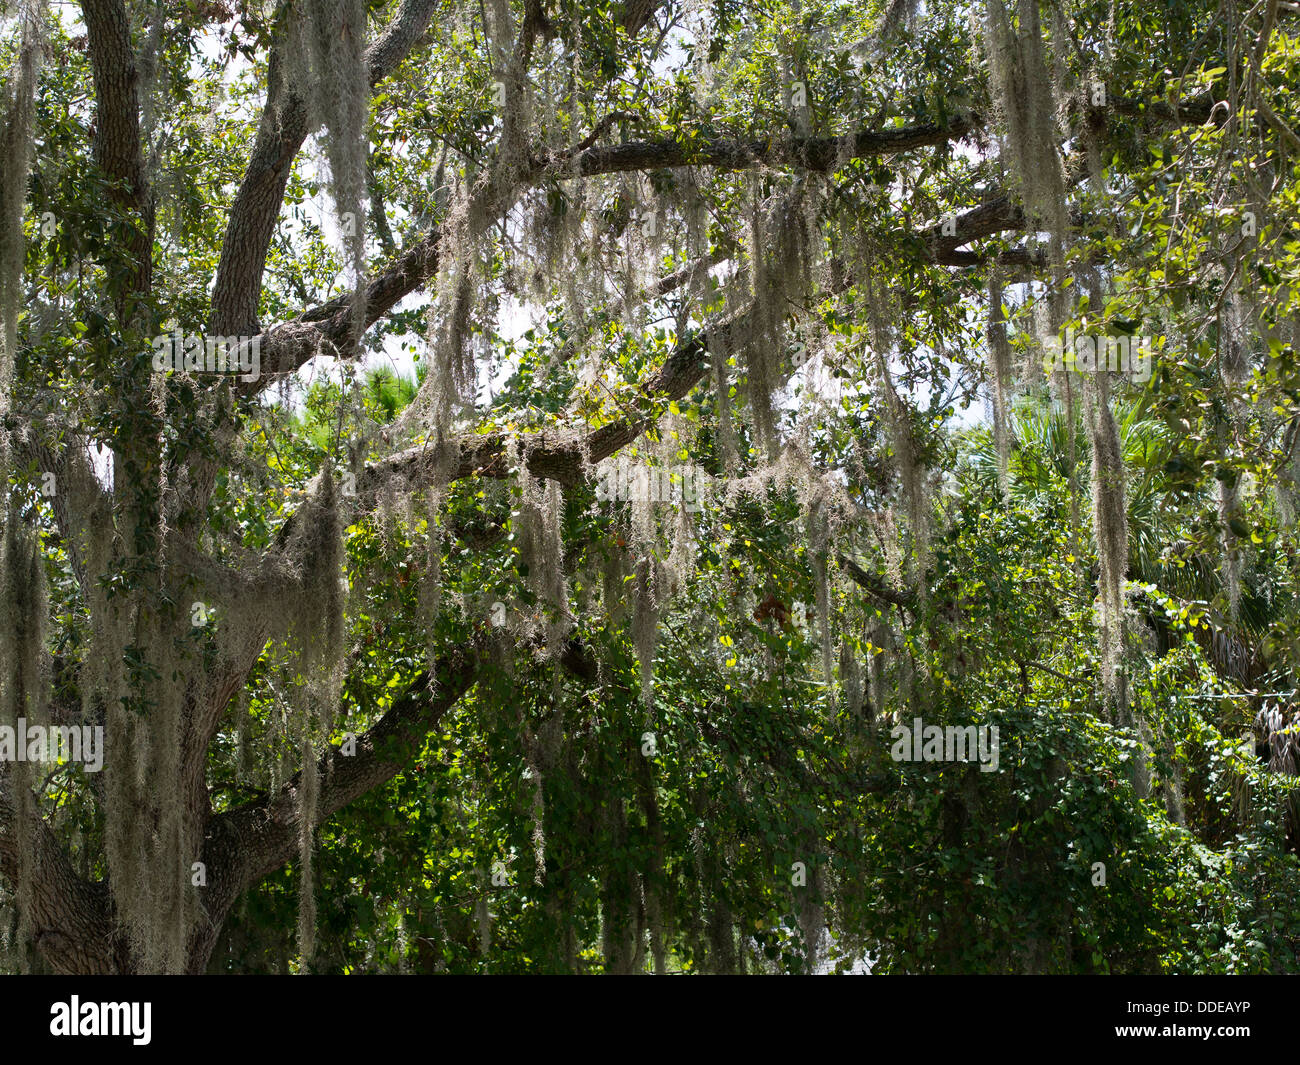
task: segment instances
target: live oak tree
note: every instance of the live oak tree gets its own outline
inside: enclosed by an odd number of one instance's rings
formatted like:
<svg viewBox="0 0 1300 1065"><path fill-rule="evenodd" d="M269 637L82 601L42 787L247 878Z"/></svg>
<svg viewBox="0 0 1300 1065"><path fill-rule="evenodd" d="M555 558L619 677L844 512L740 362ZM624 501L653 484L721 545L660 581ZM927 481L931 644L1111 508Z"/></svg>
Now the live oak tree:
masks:
<svg viewBox="0 0 1300 1065"><path fill-rule="evenodd" d="M0 178L0 459L7 487L0 553L0 725L103 727L105 767L0 762L0 857L10 966L87 973L259 968L336 968L805 970L870 957L878 970L1267 970L1294 962L1295 931L1255 904L1296 881L1289 785L1237 749L1256 711L1272 769L1295 770L1295 743L1265 691L1294 692L1297 420L1297 14L1294 4L1005 2L911 4L301 0L274 4L84 2L75 19L31 0L5 7L4 171ZM889 762L889 727L913 719L1000 725L1004 770ZM1042 364L1066 334L1156 338L1153 377ZM369 864L395 925L349 940L339 885ZM421 372L405 393L362 364L398 349L417 352ZM292 867L296 934L275 897L260 924L249 900ZM622 499L597 490L619 460L635 469ZM985 395L992 415L986 437L957 417ZM240 373L211 360L213 337L241 356ZM384 846L411 849L396 874L379 860ZM1229 875L1245 856L1269 886Z"/></svg>

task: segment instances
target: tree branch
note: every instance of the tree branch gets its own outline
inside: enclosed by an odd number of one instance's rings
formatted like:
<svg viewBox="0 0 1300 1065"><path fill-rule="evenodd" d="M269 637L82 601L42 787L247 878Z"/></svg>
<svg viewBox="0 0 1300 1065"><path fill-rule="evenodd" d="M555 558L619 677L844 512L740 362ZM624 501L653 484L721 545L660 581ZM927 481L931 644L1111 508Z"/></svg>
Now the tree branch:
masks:
<svg viewBox="0 0 1300 1065"><path fill-rule="evenodd" d="M813 138L784 141L717 141L691 150L671 140L649 141L577 151L574 155L535 161L521 172L521 184L638 169L693 165L707 165L733 169L782 164L827 171L840 159L897 153L958 138L974 127L974 121L955 120L947 126L925 125L890 131L864 131L845 138ZM345 293L287 323L273 327L259 337L262 372L257 381L239 383L241 393L250 397L268 388L273 378L299 369L318 353L326 352L344 359L357 354L349 336L351 293ZM404 297L434 275L439 267L438 248L441 228L437 224L367 285L366 327L375 323ZM482 196L485 211L512 198L519 190L493 185ZM682 279L668 279L668 288L675 287ZM982 234L973 233L958 244Z"/></svg>
<svg viewBox="0 0 1300 1065"><path fill-rule="evenodd" d="M794 167L821 173L831 171L843 160L891 155L960 139L983 124L980 118L972 114L953 118L945 124L925 123L904 128L884 130L866 129L836 137L754 139L750 140L710 139L698 144L664 139L587 148L549 162L545 169L557 177L576 177L600 174L690 166L706 166L726 170L742 170L764 165Z"/></svg>
<svg viewBox="0 0 1300 1065"><path fill-rule="evenodd" d="M278 45L271 53L268 96L244 178L232 204L213 291L210 329L217 335L243 335L258 333L257 309L268 252L295 157L310 132L307 105L284 81L284 57ZM366 50L365 59L372 88L389 75L422 36L432 18L437 0L405 0L395 19Z"/></svg>
<svg viewBox="0 0 1300 1065"><path fill-rule="evenodd" d="M436 684L430 686L428 675L422 673L400 694L377 724L356 739L356 753L349 757L333 746L320 756L317 766L320 784L317 824L401 772L439 721L477 682L481 659L476 649L461 648L439 662ZM209 872L204 905L213 924L218 928L226 912L243 891L296 856L298 845L300 772L267 800L226 811L209 819L202 855Z"/></svg>
<svg viewBox="0 0 1300 1065"><path fill-rule="evenodd" d="M87 975L129 971L125 948L114 930L106 884L86 881L75 873L68 857L48 825L34 813L26 827L34 869L30 870L31 906L28 914L34 942L41 955L57 973ZM13 885L18 883L19 859L13 796L13 771L0 762L0 871Z"/></svg>
<svg viewBox="0 0 1300 1065"><path fill-rule="evenodd" d="M910 610L914 609L915 599L911 594L890 588L881 581L864 570L856 563L844 555L837 553L836 559L842 571L861 587L876 598L896 606Z"/></svg>
<svg viewBox="0 0 1300 1065"><path fill-rule="evenodd" d="M82 4L95 89L95 160L107 176L121 183L109 194L120 205L140 216L141 226L131 231L128 242L129 281L118 299L119 317L125 314L129 297L147 293L151 286L153 213L146 181L139 118L138 76L128 14L121 0L85 0Z"/></svg>

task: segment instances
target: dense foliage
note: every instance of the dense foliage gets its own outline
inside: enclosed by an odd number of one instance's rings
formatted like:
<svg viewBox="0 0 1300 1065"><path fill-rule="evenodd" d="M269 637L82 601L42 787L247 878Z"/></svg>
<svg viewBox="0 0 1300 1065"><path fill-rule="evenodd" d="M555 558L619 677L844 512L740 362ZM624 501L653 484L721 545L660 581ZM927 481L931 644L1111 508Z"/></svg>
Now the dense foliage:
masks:
<svg viewBox="0 0 1300 1065"><path fill-rule="evenodd" d="M0 548L0 921L5 970L80 972L1286 972L1298 965L1300 506L1300 10L1291 2L696 0L288 0L84 0L78 10L5 0L0 192L0 460L7 488ZM3 730L30 726L102 729L104 766L5 755ZM896 736L916 722L993 734L994 759L899 757Z"/></svg>

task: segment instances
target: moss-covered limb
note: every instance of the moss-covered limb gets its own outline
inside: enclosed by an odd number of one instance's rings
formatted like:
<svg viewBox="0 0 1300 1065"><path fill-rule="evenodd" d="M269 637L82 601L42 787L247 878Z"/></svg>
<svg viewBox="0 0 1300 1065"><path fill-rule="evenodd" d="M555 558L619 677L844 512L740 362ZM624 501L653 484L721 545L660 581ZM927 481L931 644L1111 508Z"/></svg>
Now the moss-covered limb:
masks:
<svg viewBox="0 0 1300 1065"><path fill-rule="evenodd" d="M47 439L60 431L21 422L7 436L6 442L12 468L25 466L38 474L53 473L58 490L49 499L58 535L67 554L70 566L84 597L89 595L85 537L88 531L98 527L112 499L94 475L84 441L70 438L62 447L52 446Z"/></svg>
<svg viewBox="0 0 1300 1065"><path fill-rule="evenodd" d="M32 877L31 907L28 919L36 948L54 973L83 975L108 974L130 971L127 945L114 929L107 886L78 876L50 826L32 810L21 834L16 823L11 763L0 763L0 873L11 882L18 881L19 834L28 839L36 876Z"/></svg>
<svg viewBox="0 0 1300 1065"><path fill-rule="evenodd" d="M276 380L301 368L317 355L324 353L347 359L357 356L360 349L349 341L349 311L354 297L350 291L305 312L296 319L273 327L259 335L262 373L256 382L237 382L237 390L249 398L269 388ZM1023 227L1023 213L1008 195L992 189L981 204L954 216L951 232L945 232L946 221L938 220L918 233L920 255L938 265L971 266L987 261L983 254L958 250L971 242ZM437 274L440 262L441 227L436 226L395 257L366 284L366 324L371 325L383 318L401 300ZM720 250L663 277L646 291L645 297L668 295L729 256ZM999 259L1011 265L1043 265L1041 254L1029 249L1017 248L1000 253Z"/></svg>
<svg viewBox="0 0 1300 1065"><path fill-rule="evenodd" d="M349 339L348 316L353 298L353 293L345 293L325 303L310 309L294 320L271 328L259 336L262 373L256 382L239 381L236 386L240 393L250 397L263 391L283 376L295 372L317 355L324 353L349 360L360 354L361 348ZM436 230L393 257L391 264L366 284L366 323L371 326L384 317L399 301L437 273L440 260ZM668 295L693 281L729 257L724 251L717 251L662 277L640 295L645 300Z"/></svg>
<svg viewBox="0 0 1300 1065"><path fill-rule="evenodd" d="M534 476L552 478L567 486L586 476L584 460L593 464L611 455L632 441L665 410L667 401L682 398L708 374L710 344L728 345L734 337L743 336L750 328L751 306L682 340L674 352L642 386L641 392L654 407L644 417L617 420L589 433L548 434L527 447L528 465ZM384 488L395 485L408 492L427 486L439 462L437 449L425 444L396 453L367 467L358 479L358 504L363 510L373 506ZM460 452L451 476L453 480L474 476L505 476L505 440L498 433L450 442ZM1007 197L996 197L962 214L956 219L956 235L947 238L965 243L1018 225L1019 213ZM922 232L923 244L937 242L944 224L937 223ZM388 275L385 271L371 285L380 285ZM401 296L390 289L394 303ZM393 281L394 289L405 282Z"/></svg>
<svg viewBox="0 0 1300 1065"><path fill-rule="evenodd" d="M868 573L858 564L842 554L836 554L836 561L843 572L860 587L876 598L888 603L911 611L915 610L916 600L913 595L888 586L884 581Z"/></svg>
<svg viewBox="0 0 1300 1065"><path fill-rule="evenodd" d="M369 730L357 736L355 754L347 757L340 748L330 748L319 755L315 768L318 780L317 819L321 822L356 799L389 780L409 764L426 737L442 718L475 684L484 659L478 650L467 646L441 657L434 685L423 672L397 697L382 718ZM226 912L243 891L293 858L300 845L299 816L302 776L299 772L267 800L237 808L212 817L207 827L202 853L208 870L207 910L213 929L212 942ZM191 955L191 970L202 971L207 957Z"/></svg>
<svg viewBox="0 0 1300 1065"><path fill-rule="evenodd" d="M591 431L546 432L529 441L526 461L533 476L556 480L567 487L585 479L587 465L605 459L636 439L657 417L653 408L642 417L625 418ZM705 375L706 338L734 328L739 317L683 342L641 389L647 406L666 408L667 401L684 397ZM369 466L357 480L358 502L363 509L374 505L382 489L392 484L407 492L425 486L434 469L434 448L418 445ZM459 453L451 475L453 480L476 476L505 477L508 472L505 438L500 434L468 437L452 443Z"/></svg>
<svg viewBox="0 0 1300 1065"><path fill-rule="evenodd" d="M45 32L46 11L43 4L32 2L23 9L20 43L12 67L5 72L4 98L0 108L0 211L0 412L7 412L18 337L17 321L22 298L22 277L24 254L23 220L31 154L37 78Z"/></svg>
<svg viewBox="0 0 1300 1065"><path fill-rule="evenodd" d="M266 259L294 161L311 130L309 113L305 100L292 92L285 81L282 47L275 47L271 55L270 89L244 176L232 202L213 290L210 326L213 333L225 335L246 335L257 332L257 311ZM421 38L432 20L437 0L406 0L391 23L365 50L365 64L372 87L390 75Z"/></svg>
<svg viewBox="0 0 1300 1065"><path fill-rule="evenodd" d="M951 118L947 123L923 123L896 129L865 128L837 137L773 137L745 140L711 137L689 144L667 139L634 141L612 146L592 147L549 161L538 169L557 177L578 177L671 167L704 166L722 170L748 170L763 166L792 168L827 174L850 158L884 157L962 139L980 127L981 118L969 114Z"/></svg>
<svg viewBox="0 0 1300 1065"><path fill-rule="evenodd" d="M649 139L608 146L578 146L566 154L535 156L528 175L533 181L548 177L569 178L670 167L703 166L723 170L746 170L764 166L828 173L852 158L880 158L960 140L984 127L984 118L974 112L952 117L946 123L921 123L897 129L865 127L841 136L815 137L773 137L745 140L703 136L699 142L687 145L674 140ZM1176 107L1164 101L1144 102L1121 97L1115 99L1114 110L1127 117L1148 116L1163 125L1196 125L1210 120L1213 103L1207 96L1197 96Z"/></svg>

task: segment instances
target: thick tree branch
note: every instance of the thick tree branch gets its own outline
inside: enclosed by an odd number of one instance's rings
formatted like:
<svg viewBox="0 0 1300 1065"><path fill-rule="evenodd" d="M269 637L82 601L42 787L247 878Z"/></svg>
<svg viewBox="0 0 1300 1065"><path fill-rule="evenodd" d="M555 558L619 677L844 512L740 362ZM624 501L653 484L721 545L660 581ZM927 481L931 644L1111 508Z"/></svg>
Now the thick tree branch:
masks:
<svg viewBox="0 0 1300 1065"><path fill-rule="evenodd" d="M320 780L318 823L398 774L409 762L436 724L476 683L482 659L474 648L458 649L439 662L436 684L430 686L428 674L421 674L394 702L377 724L356 739L356 754L347 757L340 748L329 748L317 761ZM216 927L240 893L294 857L298 846L300 773L266 801L241 807L216 815L209 821L202 855L209 871L205 908Z"/></svg>
<svg viewBox="0 0 1300 1065"><path fill-rule="evenodd" d="M49 499L57 530L67 554L71 570L87 602L90 594L90 579L86 567L81 536L83 531L95 528L96 514L111 505L111 497L100 487L91 467L84 440L68 434L63 447L56 450L38 435L38 425L29 423L8 434L10 446L18 459L29 464L38 479L48 473L54 474L53 493Z"/></svg>
<svg viewBox="0 0 1300 1065"><path fill-rule="evenodd" d="M127 242L129 277L118 299L118 316L125 315L130 297L147 294L151 287L153 212L146 179L140 130L138 76L129 18L122 0L84 0L83 10L95 89L95 159L102 171L118 183L110 194L118 205L139 216L141 224L130 235Z"/></svg>
<svg viewBox="0 0 1300 1065"><path fill-rule="evenodd" d="M842 571L867 592L876 598L896 606L910 610L914 608L915 600L912 595L889 587L877 578L868 573L860 566L843 554L836 554L836 560Z"/></svg>
<svg viewBox="0 0 1300 1065"><path fill-rule="evenodd" d="M665 0L626 0L622 5L619 18L623 28L630 38L636 37L649 23L659 9L665 6Z"/></svg>
<svg viewBox="0 0 1300 1065"><path fill-rule="evenodd" d="M550 162L546 169L558 177L579 177L600 174L690 166L705 166L725 170L749 169L758 166L795 167L824 174L848 159L887 156L960 139L983 124L977 115L956 116L945 124L926 123L898 129L865 129L839 137L747 139L709 139L697 144L670 140L649 140L602 147L591 147Z"/></svg>
<svg viewBox="0 0 1300 1065"><path fill-rule="evenodd" d="M649 141L576 151L572 156L546 160L536 159L517 176L520 184L535 184L543 180L685 165L706 165L734 169L768 165L790 165L818 171L830 169L839 159L893 154L958 138L974 127L974 120L955 120L947 126L924 125L897 130L867 131L841 138L818 138L783 141L712 141L702 148L688 149L671 140ZM347 359L357 353L349 335L351 293L345 293L289 322L269 329L259 338L263 372L256 382L239 383L242 394L253 395L265 390L275 377L298 370L317 354L326 353ZM439 226L435 226L367 285L366 325L371 325L432 276L438 269ZM517 196L518 187L507 189L496 182L479 198L486 213ZM666 291L687 279L666 278Z"/></svg>
<svg viewBox="0 0 1300 1065"><path fill-rule="evenodd" d="M974 114L956 117L946 124L925 124L893 130L866 129L841 137L734 140L714 138L692 146L661 138L596 148L585 141L559 156L535 157L516 177L520 184L629 171L688 166L708 166L720 169L746 169L762 165L787 166L825 173L846 159L890 155L960 139L980 126L982 120ZM267 388L272 378L298 369L321 351L347 358L355 353L348 332L351 293L345 293L295 320L267 331L262 337L263 375L260 381L239 386L245 394L255 394ZM944 236L936 225L927 236L930 259L940 265L967 267L989 261L987 256L959 249L970 241L1024 226L1023 214L1008 196L1000 195L959 217L957 233ZM438 268L439 229L435 225L368 285L366 324L371 325L432 276ZM1194 124L1210 120L1214 102L1201 95L1176 108L1162 101L1146 103L1115 96L1111 103L1118 114L1151 117L1163 123ZM998 260L1006 265L1034 268L1043 264L1037 254L1023 247L999 253ZM511 198L504 189L494 187L491 199L502 203ZM1083 173L1078 159L1070 167L1071 184Z"/></svg>
<svg viewBox="0 0 1300 1065"><path fill-rule="evenodd" d="M125 949L114 929L106 884L88 882L77 875L50 827L40 818L33 815L26 828L32 854L30 923L34 942L41 955L57 973L87 975L128 971ZM18 883L19 861L13 797L13 773L6 764L0 764L0 872L13 884Z"/></svg>
<svg viewBox="0 0 1300 1065"><path fill-rule="evenodd" d="M668 401L682 399L708 373L708 352L714 344L726 351L738 337L745 337L754 311L752 306L681 341L666 362L639 388L644 415L621 418L591 431L545 432L529 440L522 448L531 473L572 487L583 479L586 466L606 458L633 441L659 417ZM431 445L417 445L371 465L357 478L358 507L369 510L386 491L415 491L432 483L440 470L451 469L452 480L475 476L503 477L508 473L505 440L499 433L465 438L448 444L458 452L451 461ZM1003 196L957 216L954 236L942 238L942 222L921 233L922 243L937 256L944 240L950 248L1021 224L1021 213Z"/></svg>
<svg viewBox="0 0 1300 1065"><path fill-rule="evenodd" d="M212 296L211 332L220 335L247 335L258 332L257 310L266 260L293 163L311 129L306 104L285 81L283 56L278 46L271 55L268 96L245 175L232 205ZM388 76L423 35L433 16L437 0L406 0L391 24L366 50L365 59L372 87Z"/></svg>

